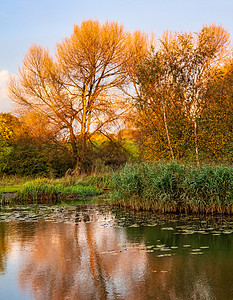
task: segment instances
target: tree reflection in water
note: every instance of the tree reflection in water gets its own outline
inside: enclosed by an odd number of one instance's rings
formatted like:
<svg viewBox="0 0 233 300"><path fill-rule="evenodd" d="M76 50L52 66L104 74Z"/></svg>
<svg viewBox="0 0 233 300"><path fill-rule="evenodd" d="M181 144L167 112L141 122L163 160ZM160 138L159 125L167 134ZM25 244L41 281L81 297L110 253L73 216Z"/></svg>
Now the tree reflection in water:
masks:
<svg viewBox="0 0 233 300"><path fill-rule="evenodd" d="M6 263L6 259L5 258L9 250L9 245L7 236L8 234L8 232L7 227L8 229L7 223L0 222L0 275L3 274L5 274Z"/></svg>
<svg viewBox="0 0 233 300"><path fill-rule="evenodd" d="M233 295L232 284L233 277L232 244L233 240L231 236L222 237L218 244L212 237L201 237L208 240L211 248L203 255L191 255L187 252L177 251L175 255L163 257L158 257L159 252L149 252L145 251L149 241L154 243L164 235L164 240L171 244L180 243L179 250L187 237L181 236L169 235L156 228L143 229L139 228L118 228L113 226L114 217L110 213L103 216L97 210L94 214L77 224L70 224L40 221L29 225L25 223L1 223L1 230L0 249L1 273L8 258L17 248L20 253L17 257L19 261L18 278L19 287L25 294L29 291L34 299L132 299L212 299L230 299L229 295ZM195 242L201 238L197 235L191 237Z"/></svg>
<svg viewBox="0 0 233 300"><path fill-rule="evenodd" d="M25 255L22 260L19 275L19 280L20 288L24 290L31 289L35 298L40 299L101 299L114 298L118 296L125 299L138 292L141 294L144 288L144 282L147 262L146 253L131 253L126 250L117 254L111 250L119 250L122 248L118 244L122 242L126 242L126 236L124 230L117 230L113 227L107 228L103 228L101 223L88 223L82 222L77 225L57 223L59 224L41 222L38 226L34 238L28 246L33 251L29 252L25 247Z"/></svg>

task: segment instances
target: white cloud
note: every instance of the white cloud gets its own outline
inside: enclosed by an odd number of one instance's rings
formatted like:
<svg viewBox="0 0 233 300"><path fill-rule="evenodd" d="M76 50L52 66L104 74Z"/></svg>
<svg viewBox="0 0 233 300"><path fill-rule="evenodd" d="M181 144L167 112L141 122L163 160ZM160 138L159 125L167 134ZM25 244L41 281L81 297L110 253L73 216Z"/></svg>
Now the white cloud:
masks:
<svg viewBox="0 0 233 300"><path fill-rule="evenodd" d="M9 74L8 70L1 70L0 73L0 112L9 112L12 110L11 101L8 97L7 94L7 86L9 78Z"/></svg>

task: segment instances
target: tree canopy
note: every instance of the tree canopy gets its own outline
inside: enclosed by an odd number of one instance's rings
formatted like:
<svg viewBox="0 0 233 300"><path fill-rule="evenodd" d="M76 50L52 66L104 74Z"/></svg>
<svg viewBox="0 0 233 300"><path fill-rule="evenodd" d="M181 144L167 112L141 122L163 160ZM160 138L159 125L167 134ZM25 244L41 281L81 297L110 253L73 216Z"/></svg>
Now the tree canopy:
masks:
<svg viewBox="0 0 233 300"><path fill-rule="evenodd" d="M198 33L176 33L166 32L160 40L159 48L157 50L153 49L138 69L138 78L141 89L141 96L139 99L139 106L141 113L141 119L140 128L146 129L147 133L151 138L146 141L146 147L149 146L147 142L151 139L163 150L164 154L159 150L163 156L178 159L183 156L188 156L185 152L187 145L193 147L197 163L199 164L199 137L201 133L198 128L198 125L203 113L205 107L209 107L210 103L207 102L207 95L208 85L212 76L213 69L222 64L229 53L229 46L230 42L229 33L221 26L212 25L204 26ZM151 115L150 122L145 117L145 113Z"/></svg>
<svg viewBox="0 0 233 300"><path fill-rule="evenodd" d="M25 57L18 75L10 79L9 90L10 97L22 107L26 109L34 110L49 117L51 122L57 125L59 129L67 132L72 146L74 159L82 163L84 159L87 140L97 131L101 131L112 125L122 117L127 110L128 104L122 91L125 84L129 82L130 75L133 76L133 68L137 57L142 56L148 47L146 35L126 32L123 27L115 22L106 22L102 24L98 21L89 20L84 22L79 26L75 24L73 34L56 45L55 58L45 49L37 45L32 46ZM78 152L77 142L81 142L81 147Z"/></svg>
<svg viewBox="0 0 233 300"><path fill-rule="evenodd" d="M80 171L85 171L90 160L108 157L112 162L112 155L103 153L119 151L119 161L124 162L130 155L121 148L122 144L116 134L113 139L111 134L116 133L125 126L133 132L133 142L139 146L142 156L148 159L177 159L196 160L198 165L200 160L209 158L218 159L231 156L232 150L232 81L233 75L229 33L221 26L213 24L204 27L198 32L166 32L157 41L153 33L149 35L141 31L129 32L116 22L107 21L103 23L96 20L87 20L75 26L72 34L57 45L53 54L39 45L31 46L24 58L22 67L16 75L11 77L9 85L9 96L17 105L17 115L23 128L18 149L27 152L26 148L22 150L25 140L32 140L39 148L43 143L45 154L53 147L63 162L62 150L69 158L69 166L74 166ZM6 121L0 120L0 138L11 139L12 132L11 127L1 126ZM100 146L94 139L100 134L109 140ZM54 164L50 158L49 165ZM72 153L71 163L69 153Z"/></svg>

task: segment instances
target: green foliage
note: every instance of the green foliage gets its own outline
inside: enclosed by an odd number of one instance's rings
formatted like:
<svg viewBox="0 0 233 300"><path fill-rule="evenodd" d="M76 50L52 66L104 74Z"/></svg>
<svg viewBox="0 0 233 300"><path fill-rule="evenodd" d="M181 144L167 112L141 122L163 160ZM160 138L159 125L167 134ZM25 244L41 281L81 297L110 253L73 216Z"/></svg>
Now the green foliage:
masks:
<svg viewBox="0 0 233 300"><path fill-rule="evenodd" d="M89 176L85 178L81 181L80 180L79 185L84 186L88 186L90 185L98 188L105 189L109 188L111 183L111 173L106 173L104 174L94 174Z"/></svg>
<svg viewBox="0 0 233 300"><path fill-rule="evenodd" d="M74 197L72 198L79 197L85 197L96 196L102 194L103 191L102 190L97 188L93 186L76 186L72 187L62 188L60 198L65 197Z"/></svg>
<svg viewBox="0 0 233 300"><path fill-rule="evenodd" d="M233 204L233 168L228 166L220 166L214 167L207 165L206 166L198 170L193 169L189 172L187 177L185 178L184 183L186 190L186 197L188 196L189 199L193 199L199 202L199 205L206 208L211 210L212 207L216 207L220 212Z"/></svg>
<svg viewBox="0 0 233 300"><path fill-rule="evenodd" d="M22 186L18 191L15 200L16 202L31 203L54 203L58 201L62 201L71 199L75 199L79 197L83 198L87 197L96 196L102 194L103 190L94 186L88 185L84 186L80 184L76 183L76 185L68 186L64 187L63 180L51 180L47 178L39 178L34 180L29 181Z"/></svg>
<svg viewBox="0 0 233 300"><path fill-rule="evenodd" d="M17 118L10 114L0 114L0 174L16 175L17 174L21 176L33 176L37 175L50 176L63 176L68 169L73 167L73 163L72 156L67 146L63 143L51 138L49 134L46 135L46 130L44 130L45 137L42 133L41 138L33 135L23 127L23 123L18 120Z"/></svg>
<svg viewBox="0 0 233 300"><path fill-rule="evenodd" d="M21 176L33 176L37 175L48 176L59 176L64 175L67 170L68 169L73 167L72 161L72 157L68 149L61 144L56 144L51 142L45 143L40 143L32 139L19 139L12 143L10 147L7 148L8 150L3 157L0 157L0 173L11 174L17 174Z"/></svg>
<svg viewBox="0 0 233 300"><path fill-rule="evenodd" d="M126 146L124 141L119 140L115 137L111 137L111 140L104 140L100 142L93 141L88 143L85 156L85 159L82 164L82 169L83 173L88 173L86 174L94 173L101 174L110 172L119 168L123 166L131 157L130 151Z"/></svg>
<svg viewBox="0 0 233 300"><path fill-rule="evenodd" d="M30 203L32 202L35 203L47 203L56 202L60 193L60 191L56 186L52 185L48 179L35 179L37 180L30 181L25 184L20 191L19 190L16 197L18 202Z"/></svg>
<svg viewBox="0 0 233 300"><path fill-rule="evenodd" d="M64 176L68 170L72 170L76 168L74 162L72 150L70 144L56 139L56 134L51 130L49 130L49 124L41 116L37 116L40 120L40 124L34 124L31 119L37 115L30 116L30 114L26 115L25 119L29 124L21 122L15 117L10 114L0 114L0 175L15 175L36 177L34 176L59 177ZM131 157L130 147L127 149L125 141L120 139L116 136L106 137L101 135L102 139L99 143L94 141L89 141L86 146L85 158L82 162L81 171L86 174L95 173L107 173L124 165ZM76 144L78 152L82 152L82 145L78 141ZM29 129L32 123L31 132Z"/></svg>
<svg viewBox="0 0 233 300"><path fill-rule="evenodd" d="M20 126L20 123L18 119L9 113L0 113L0 173L7 171L8 167L8 158L10 155L12 150L11 143L16 140Z"/></svg>
<svg viewBox="0 0 233 300"><path fill-rule="evenodd" d="M233 212L233 168L226 166L213 166L205 165L200 168L184 166L176 163L160 164L126 165L120 173L115 173L112 177L113 196L120 205L133 207L139 209L149 209L162 211L181 212L216 212L222 213L227 212Z"/></svg>

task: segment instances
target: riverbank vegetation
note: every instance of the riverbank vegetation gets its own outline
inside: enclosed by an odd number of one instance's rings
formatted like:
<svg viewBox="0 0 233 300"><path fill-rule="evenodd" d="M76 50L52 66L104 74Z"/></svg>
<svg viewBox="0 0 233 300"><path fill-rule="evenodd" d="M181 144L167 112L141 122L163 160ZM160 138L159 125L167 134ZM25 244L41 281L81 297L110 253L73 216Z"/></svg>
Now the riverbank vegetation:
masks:
<svg viewBox="0 0 233 300"><path fill-rule="evenodd" d="M99 175L95 174L87 176L80 176L68 175L59 179L38 178L33 180L28 178L20 179L9 178L1 181L0 196L2 204L19 203L25 204L30 203L38 203L49 204L63 202L71 203L72 201L83 200L88 201L101 195L102 199L111 198L112 205L138 210L150 210L161 213L208 214L233 214L233 167L225 165L203 165L199 167L195 165L186 165L174 162L168 163L155 163L127 164L120 170Z"/></svg>
<svg viewBox="0 0 233 300"><path fill-rule="evenodd" d="M114 173L112 180L113 196L116 205L132 208L138 210L142 209L162 212L181 213L207 213L233 214L233 167L227 166L222 166L204 165L198 168L194 166L175 163L163 164L165 163L155 164L127 165L118 173Z"/></svg>
<svg viewBox="0 0 233 300"><path fill-rule="evenodd" d="M31 46L26 55L18 74L11 77L9 85L9 96L15 103L15 114L0 113L0 173L1 179L0 190L6 202L7 193L15 193L14 197L20 201L50 201L55 202L62 198L88 197L98 195L111 186L118 204L139 209L149 209L176 212L208 212L231 213L232 190L233 136L233 65L230 35L222 26L213 24L204 26L197 32L166 32L159 38L140 31L130 32L116 22L104 22L88 20L74 26L73 34L57 44L53 54L39 45ZM17 177L18 182L8 184L3 182Z"/></svg>
<svg viewBox="0 0 233 300"><path fill-rule="evenodd" d="M104 191L109 190L110 180L109 173L104 175L79 176L77 177L68 175L62 178L58 179L39 178L35 179L25 178L9 177L1 179L0 196L1 205L8 204L27 204L31 203L38 204L50 204L62 202L70 203L74 201L83 200L89 200L95 197L96 198L104 193Z"/></svg>

